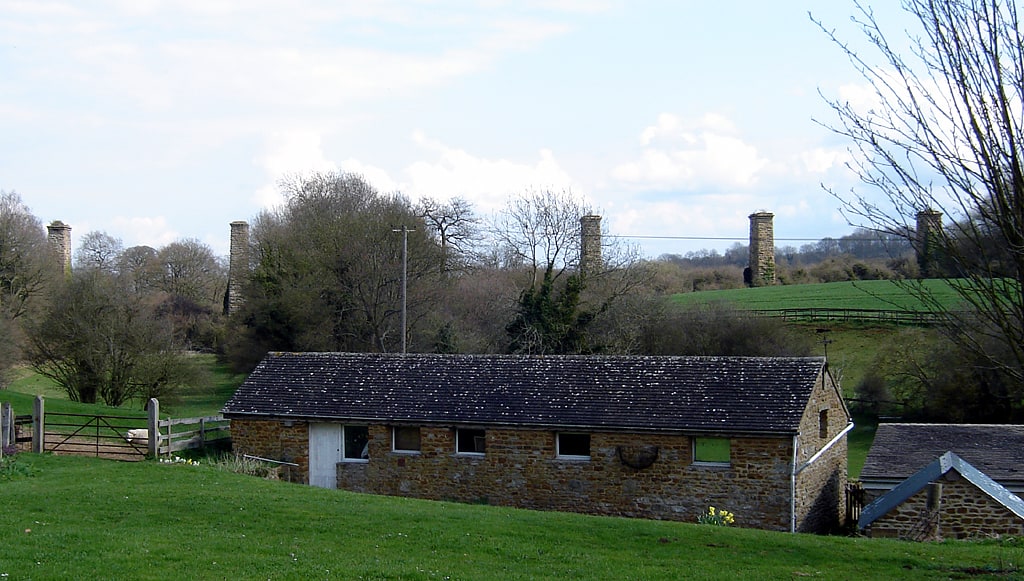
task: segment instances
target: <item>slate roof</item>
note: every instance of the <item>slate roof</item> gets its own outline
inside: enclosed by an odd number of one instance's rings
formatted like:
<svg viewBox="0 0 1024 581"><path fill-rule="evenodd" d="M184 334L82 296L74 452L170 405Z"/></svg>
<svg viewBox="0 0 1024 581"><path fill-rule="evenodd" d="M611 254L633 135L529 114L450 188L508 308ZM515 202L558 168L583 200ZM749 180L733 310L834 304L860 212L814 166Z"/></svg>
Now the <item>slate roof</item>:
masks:
<svg viewBox="0 0 1024 581"><path fill-rule="evenodd" d="M858 528L864 528L910 498L929 484L953 469L968 481L1019 517L1024 519L1024 501L1001 485L953 452L947 451L913 475L862 509L858 524Z"/></svg>
<svg viewBox="0 0 1024 581"><path fill-rule="evenodd" d="M951 451L993 479L1005 485L1016 485L1024 482L1024 425L938 424L898 424L893 423L879 425L859 478L866 484L875 481L898 481L909 477L947 451Z"/></svg>
<svg viewBox="0 0 1024 581"><path fill-rule="evenodd" d="M638 356L542 356L315 353L269 353L222 409L227 417L257 416L399 422L656 430L683 430L716 432L795 433L806 405L826 362L821 358L656 357Z"/></svg>

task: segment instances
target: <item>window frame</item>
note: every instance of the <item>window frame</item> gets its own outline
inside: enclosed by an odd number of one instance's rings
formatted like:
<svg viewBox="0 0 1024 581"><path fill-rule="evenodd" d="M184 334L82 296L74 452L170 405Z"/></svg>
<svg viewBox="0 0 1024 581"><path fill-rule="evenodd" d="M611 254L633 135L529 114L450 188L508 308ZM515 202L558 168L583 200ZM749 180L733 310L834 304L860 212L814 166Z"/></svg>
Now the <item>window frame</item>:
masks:
<svg viewBox="0 0 1024 581"><path fill-rule="evenodd" d="M458 455L473 456L486 456L486 430L481 428L455 428L455 452ZM462 450L465 437L473 438L472 450ZM476 451L476 438L483 438L483 451Z"/></svg>
<svg viewBox="0 0 1024 581"><path fill-rule="evenodd" d="M400 454L420 454L422 449L422 439L421 428L418 426L392 426L392 452ZM398 448L398 434L400 430L416 430L416 448Z"/></svg>
<svg viewBox="0 0 1024 581"><path fill-rule="evenodd" d="M724 467L731 466L731 447L732 439L727 437L713 436L697 436L692 438L693 463L697 465L716 467ZM716 460L701 459L698 457L699 441L711 442L709 441L725 442L727 446L728 460Z"/></svg>
<svg viewBox="0 0 1024 581"><path fill-rule="evenodd" d="M827 439L829 434L829 427L828 408L820 409L818 415L819 433L818 435L820 439Z"/></svg>
<svg viewBox="0 0 1024 581"><path fill-rule="evenodd" d="M557 432L555 435L555 440L556 458L566 460L588 461L592 458L591 449L592 437L590 433L580 432ZM562 441L563 436L572 437L586 437L587 455L575 454L567 454L562 451L563 446Z"/></svg>
<svg viewBox="0 0 1024 581"><path fill-rule="evenodd" d="M369 426L361 424L345 424L342 426L341 443L341 461L348 463L369 463ZM354 430L361 430L365 431L366 439L362 450L360 450L357 456L349 456L348 451L349 429ZM367 455L365 458L361 456L365 449Z"/></svg>

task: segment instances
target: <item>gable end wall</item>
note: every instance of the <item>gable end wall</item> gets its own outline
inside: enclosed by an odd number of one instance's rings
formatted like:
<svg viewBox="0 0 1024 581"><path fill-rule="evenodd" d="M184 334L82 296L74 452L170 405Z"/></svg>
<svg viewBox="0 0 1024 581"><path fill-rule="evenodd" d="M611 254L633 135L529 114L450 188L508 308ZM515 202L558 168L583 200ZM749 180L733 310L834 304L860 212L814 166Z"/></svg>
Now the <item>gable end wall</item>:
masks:
<svg viewBox="0 0 1024 581"><path fill-rule="evenodd" d="M996 535L1024 536L1024 521L960 475L953 470L935 481L942 484L941 505L936 533L941 538L981 538ZM927 486L906 501L879 518L866 529L869 536L907 538L926 516Z"/></svg>
<svg viewBox="0 0 1024 581"><path fill-rule="evenodd" d="M796 532L817 532L838 530L845 516L846 507L847 461L847 440L844 436L826 452L796 476ZM845 428L850 421L836 387L827 373L822 373L801 419L797 465L801 466ZM822 410L827 410L828 427L825 437L820 435L819 415Z"/></svg>

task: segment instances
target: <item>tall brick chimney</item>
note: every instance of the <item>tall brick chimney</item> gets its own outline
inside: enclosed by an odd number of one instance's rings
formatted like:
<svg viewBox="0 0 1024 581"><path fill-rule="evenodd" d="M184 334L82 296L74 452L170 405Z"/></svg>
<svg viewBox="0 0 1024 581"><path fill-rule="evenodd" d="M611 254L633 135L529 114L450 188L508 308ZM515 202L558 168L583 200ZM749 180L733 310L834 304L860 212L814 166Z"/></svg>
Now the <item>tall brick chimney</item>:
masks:
<svg viewBox="0 0 1024 581"><path fill-rule="evenodd" d="M938 276L939 254L941 250L942 230L942 213L934 210L929 209L917 213L916 217L915 248L916 256L921 276L926 278Z"/></svg>
<svg viewBox="0 0 1024 581"><path fill-rule="evenodd" d="M749 257L750 281L751 286L767 286L776 284L776 268L774 250L773 213L762 211L750 214Z"/></svg>
<svg viewBox="0 0 1024 581"><path fill-rule="evenodd" d="M244 302L242 291L249 269L249 224L245 221L235 221L230 223L230 248L228 282L227 296L225 302L225 312L229 315L236 311Z"/></svg>
<svg viewBox="0 0 1024 581"><path fill-rule="evenodd" d="M72 242L71 233L72 227L59 220L55 220L51 224L47 226L48 236L48 240L61 263L64 276L70 276L71 272Z"/></svg>
<svg viewBox="0 0 1024 581"><path fill-rule="evenodd" d="M581 239L580 270L584 275L599 272L602 267L602 256L601 215L586 215L580 218L581 228Z"/></svg>

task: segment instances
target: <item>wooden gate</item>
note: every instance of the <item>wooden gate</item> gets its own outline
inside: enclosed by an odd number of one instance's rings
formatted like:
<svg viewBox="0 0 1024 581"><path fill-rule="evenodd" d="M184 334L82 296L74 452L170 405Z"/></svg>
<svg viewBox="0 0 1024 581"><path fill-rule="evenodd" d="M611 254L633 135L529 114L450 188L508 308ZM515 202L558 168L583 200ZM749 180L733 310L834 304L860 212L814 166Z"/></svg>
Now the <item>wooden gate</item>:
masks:
<svg viewBox="0 0 1024 581"><path fill-rule="evenodd" d="M145 429L145 419L127 416L75 414L71 413L46 412L42 446L43 451L58 454L90 455L123 460L140 460L145 458L148 450L145 439L130 438L129 430Z"/></svg>

